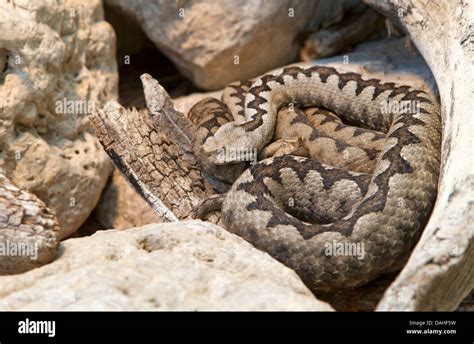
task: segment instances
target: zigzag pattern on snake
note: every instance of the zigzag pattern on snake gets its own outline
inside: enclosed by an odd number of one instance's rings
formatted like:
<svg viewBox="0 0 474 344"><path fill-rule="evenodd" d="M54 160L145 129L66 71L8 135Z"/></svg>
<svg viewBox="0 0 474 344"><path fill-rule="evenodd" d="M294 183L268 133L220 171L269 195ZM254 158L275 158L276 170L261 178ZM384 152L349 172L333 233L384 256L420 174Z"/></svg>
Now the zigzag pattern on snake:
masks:
<svg viewBox="0 0 474 344"><path fill-rule="evenodd" d="M223 192L232 184L225 194L213 197L197 214L222 206L222 219L225 227L271 255L297 272L304 282L314 291L329 291L360 286L382 274L400 267L416 243L428 219L436 197L440 160L441 125L439 105L431 95L423 91L374 79L366 80L358 73L341 73L330 67L317 66L310 68L289 67L273 74L267 74L255 80L232 84L225 90L221 101L209 98L197 103L188 115L198 127L196 150L203 168ZM259 162L250 166L238 160L242 155L221 153L251 151L259 151ZM416 104L409 111L391 110L386 104ZM346 249L360 248L362 256Z"/></svg>

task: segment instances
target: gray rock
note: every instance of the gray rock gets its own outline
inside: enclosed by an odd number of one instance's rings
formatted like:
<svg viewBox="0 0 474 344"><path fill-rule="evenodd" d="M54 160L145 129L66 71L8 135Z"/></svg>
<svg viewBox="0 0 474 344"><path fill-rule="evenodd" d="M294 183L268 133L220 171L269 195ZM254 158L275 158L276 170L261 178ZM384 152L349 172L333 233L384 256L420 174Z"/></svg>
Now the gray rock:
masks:
<svg viewBox="0 0 474 344"><path fill-rule="evenodd" d="M156 213L141 196L132 189L124 178L116 168L112 177L105 188L97 205L92 214L94 220L106 229L114 228L119 230L142 226L151 223L160 223L165 221Z"/></svg>
<svg viewBox="0 0 474 344"><path fill-rule="evenodd" d="M57 215L61 230L61 238L70 235L85 221L97 202L111 170L109 159L95 137L86 116L93 106L101 106L108 100L117 98L118 77L115 59L115 35L110 25L103 20L101 0L88 1L80 5L77 1L63 0L57 1L39 0L35 1L15 0L0 3L0 136L0 172L4 174L16 185L38 196Z"/></svg>
<svg viewBox="0 0 474 344"><path fill-rule="evenodd" d="M155 224L123 231L100 231L90 237L66 240L61 243L60 256L52 263L21 275L0 277L0 310L301 310L333 310L329 305L316 299L294 272L238 237L217 226L199 221L162 224Z"/></svg>
<svg viewBox="0 0 474 344"><path fill-rule="evenodd" d="M299 45L297 36L307 31L340 19L345 8L352 6L358 1L352 0L335 0L331 1L309 0L291 0L253 1L242 0L222 1L203 0L176 2L160 0L106 0L107 4L123 11L124 16L132 16L155 45L173 61L184 75L191 79L198 86L205 89L219 89L236 80L248 79L295 60L298 55Z"/></svg>

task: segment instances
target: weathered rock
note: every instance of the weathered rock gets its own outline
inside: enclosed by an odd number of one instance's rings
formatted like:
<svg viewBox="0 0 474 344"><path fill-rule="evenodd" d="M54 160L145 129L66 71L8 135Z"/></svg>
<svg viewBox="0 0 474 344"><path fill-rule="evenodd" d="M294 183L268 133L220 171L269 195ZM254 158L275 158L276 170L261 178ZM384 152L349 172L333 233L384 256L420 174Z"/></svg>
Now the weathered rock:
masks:
<svg viewBox="0 0 474 344"><path fill-rule="evenodd" d="M364 0L378 11L386 15L394 25L408 34L426 62L430 67L439 88L442 120L443 124L440 175L437 198L429 221L421 237L405 267L385 293L376 310L384 311L447 311L454 310L473 289L474 282L474 175L472 167L474 163L474 150L472 130L474 123L472 114L474 86L472 82L474 71L472 65L474 56L472 19L474 15L474 3L459 1L436 2L405 0Z"/></svg>
<svg viewBox="0 0 474 344"><path fill-rule="evenodd" d="M318 301L304 285L295 273L238 237L214 225L198 221L167 224L155 224L120 232L113 230L98 232L91 237L65 240L61 244L61 256L53 263L18 276L0 277L0 310L84 310L88 309L99 310L332 310L328 304Z"/></svg>
<svg viewBox="0 0 474 344"><path fill-rule="evenodd" d="M79 228L79 229L72 234L69 238L78 238L82 237L89 236L100 230L102 230L106 229L101 224L97 222L92 213L86 220Z"/></svg>
<svg viewBox="0 0 474 344"><path fill-rule="evenodd" d="M474 312L474 289L462 302L458 308L457 307L456 311Z"/></svg>
<svg viewBox="0 0 474 344"><path fill-rule="evenodd" d="M221 98L222 90L217 91L193 93L185 96L183 96L173 99L174 108L178 111L182 112L183 114L187 115L190 109L198 102L206 97L213 97L219 99Z"/></svg>
<svg viewBox="0 0 474 344"><path fill-rule="evenodd" d="M35 194L57 215L61 230L61 237L65 237L74 232L89 215L99 198L111 168L109 160L92 133L86 114L94 105L100 106L106 101L117 97L117 75L114 51L115 37L111 26L103 20L101 0L83 2L78 0L38 1L17 0L13 2L0 2L0 170L16 185Z"/></svg>
<svg viewBox="0 0 474 344"><path fill-rule="evenodd" d="M371 38L381 38L386 36L385 22L385 18L364 4L360 4L344 14L344 18L341 22L326 29L318 30L312 34L306 37L303 48L301 50L300 57L302 61L308 61L327 56L331 56L346 51L352 46Z"/></svg>
<svg viewBox="0 0 474 344"><path fill-rule="evenodd" d="M345 8L353 6L357 1L353 0L320 1L308 0L297 1L287 0L263 1L250 1L245 0L223 1L199 0L180 3L158 0L107 0L108 5L121 9L125 15L131 16L142 25L142 29L158 48L174 62L184 75L191 79L197 85L205 89L218 89L235 80L251 78L277 67L294 61L298 54L299 47L298 36L306 31L339 20Z"/></svg>
<svg viewBox="0 0 474 344"><path fill-rule="evenodd" d="M55 256L58 245L60 229L56 218L53 212L47 208L43 202L34 195L18 188L12 184L4 175L0 174L0 275L13 274L21 273L50 262Z"/></svg>
<svg viewBox="0 0 474 344"><path fill-rule="evenodd" d="M164 221L148 204L145 200L130 187L127 182L117 169L116 169L104 190L96 208L93 210L93 218L104 228L124 229L141 226L151 223L160 223Z"/></svg>
<svg viewBox="0 0 474 344"><path fill-rule="evenodd" d="M342 71L352 72L356 72L365 76L365 78L377 78L385 82L392 82L409 85L415 88L424 90L438 96L438 89L434 77L425 61L413 45L408 37L401 38L390 38L372 41L358 45L350 53L338 55L333 57L319 59L306 63L296 64L302 66L310 66L315 64L332 66Z"/></svg>

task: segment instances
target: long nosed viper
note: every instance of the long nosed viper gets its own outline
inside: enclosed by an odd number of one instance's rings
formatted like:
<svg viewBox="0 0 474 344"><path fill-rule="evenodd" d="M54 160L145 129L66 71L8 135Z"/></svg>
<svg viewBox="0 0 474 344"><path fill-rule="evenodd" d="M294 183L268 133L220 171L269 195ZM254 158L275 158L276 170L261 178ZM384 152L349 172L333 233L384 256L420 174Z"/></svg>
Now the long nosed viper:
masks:
<svg viewBox="0 0 474 344"><path fill-rule="evenodd" d="M204 168L218 184L233 183L228 191L209 200L210 206L202 206L206 211L217 205L222 208L222 220L227 229L245 239L296 271L305 283L316 292L359 286L400 265L415 245L428 219L436 197L440 160L441 128L440 109L436 100L426 92L405 86L373 79L365 80L360 74L339 72L331 67L315 66L311 68L288 67L274 74L267 74L254 80L235 83L225 89L222 100L207 98L196 104L188 115L198 127L196 148ZM256 158L254 151L261 160L251 166L241 161L243 156ZM350 247L361 249L362 255L354 254ZM291 155L277 154L284 150Z"/></svg>

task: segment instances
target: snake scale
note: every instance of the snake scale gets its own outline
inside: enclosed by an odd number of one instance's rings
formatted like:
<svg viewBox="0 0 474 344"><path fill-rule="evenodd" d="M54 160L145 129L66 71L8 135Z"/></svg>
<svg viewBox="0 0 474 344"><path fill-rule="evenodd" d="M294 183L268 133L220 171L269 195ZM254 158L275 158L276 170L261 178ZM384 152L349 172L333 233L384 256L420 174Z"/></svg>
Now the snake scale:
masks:
<svg viewBox="0 0 474 344"><path fill-rule="evenodd" d="M365 79L358 73L340 72L332 67L315 66L310 68L289 67L253 80L234 83L226 87L221 100L206 98L192 108L188 116L199 127L195 149L205 171L223 193L203 202L199 215L220 207L224 226L294 270L313 291L329 291L360 286L383 274L400 268L418 240L435 202L440 162L441 128L440 109L436 99L426 92L408 86L382 82L377 79ZM241 159L251 155L242 153L258 152L259 162L249 164ZM416 105L403 109L389 104L403 104ZM296 132L296 141L286 136L292 130ZM354 247L358 248L362 254L355 254Z"/></svg>

